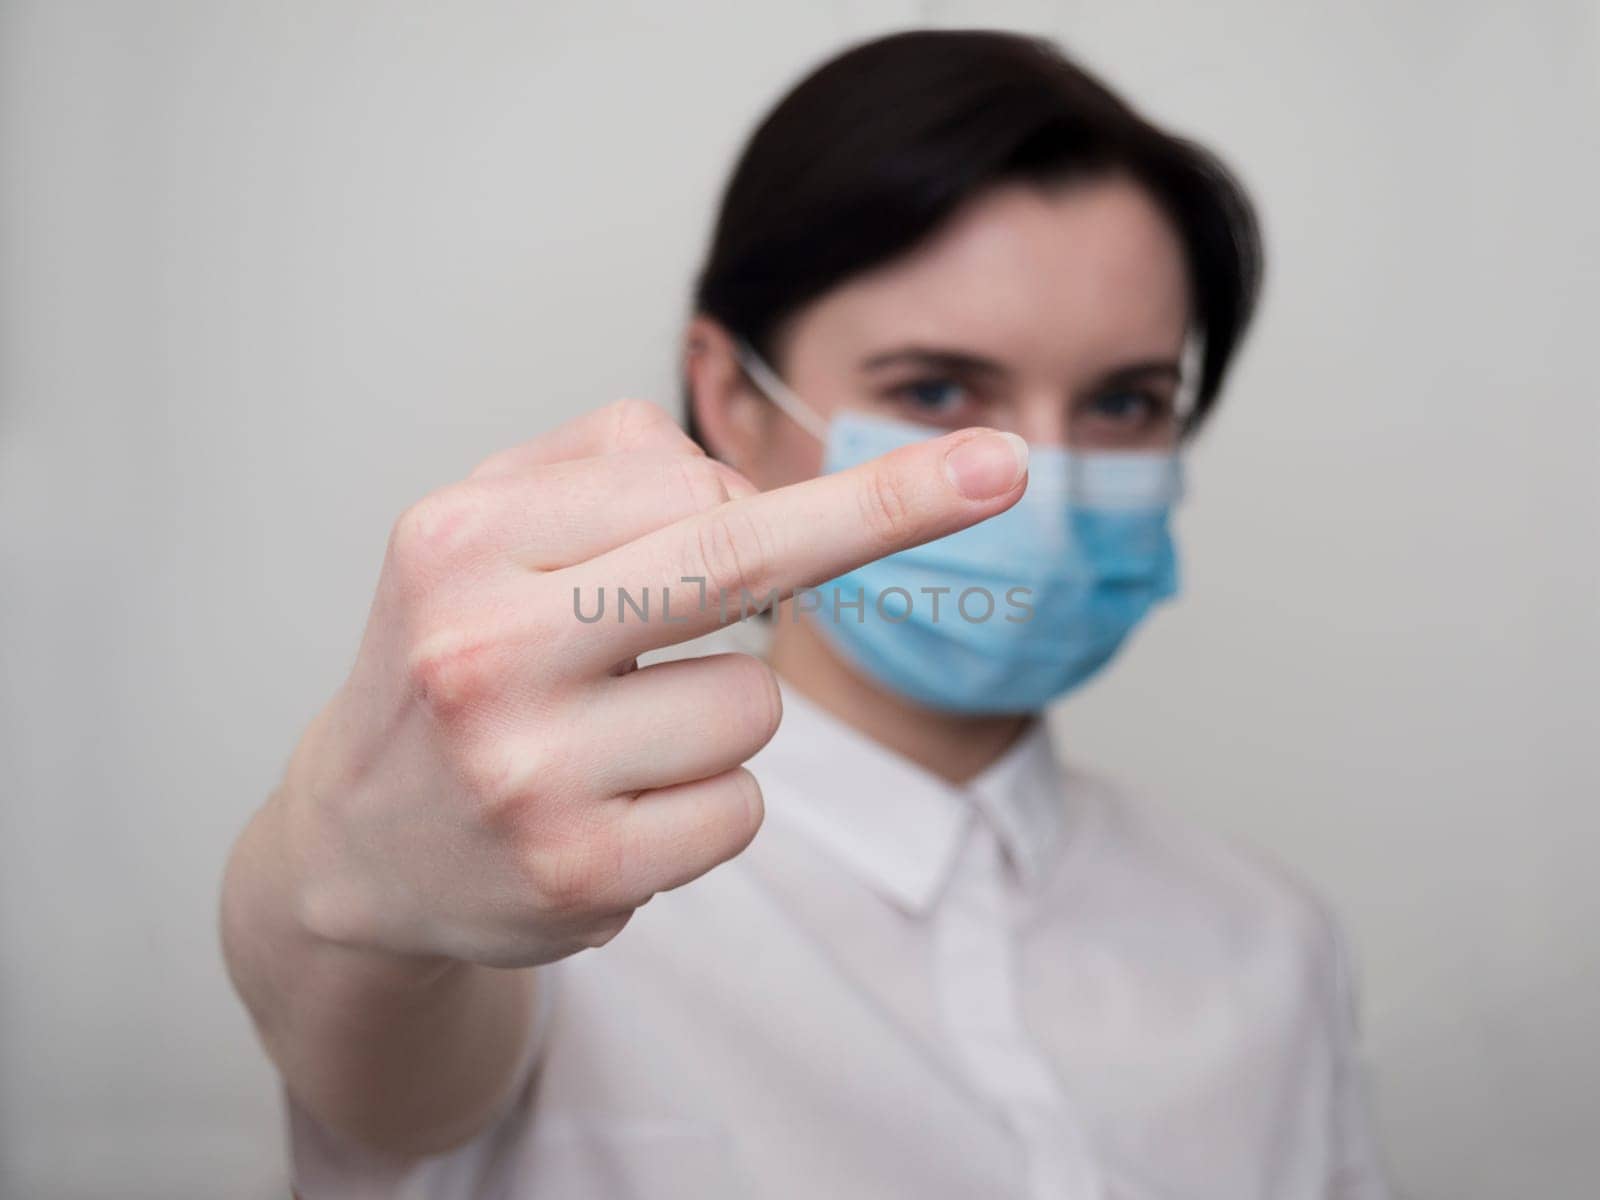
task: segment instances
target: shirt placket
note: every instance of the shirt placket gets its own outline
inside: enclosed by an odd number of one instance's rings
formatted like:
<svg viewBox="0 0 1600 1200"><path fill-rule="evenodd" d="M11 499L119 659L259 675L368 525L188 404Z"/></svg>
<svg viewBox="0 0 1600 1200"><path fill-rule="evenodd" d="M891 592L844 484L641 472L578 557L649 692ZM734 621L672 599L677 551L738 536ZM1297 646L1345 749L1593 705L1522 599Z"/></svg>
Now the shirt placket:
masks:
<svg viewBox="0 0 1600 1200"><path fill-rule="evenodd" d="M1025 1161L1026 1195L1032 1200L1101 1200L1103 1194L1078 1122L1059 1081L1022 1023L1017 992L1016 946L1006 865L998 840L985 821L972 821L967 837L935 916L935 964L942 1020L950 1042L975 1089L999 1111L1019 1141Z"/></svg>

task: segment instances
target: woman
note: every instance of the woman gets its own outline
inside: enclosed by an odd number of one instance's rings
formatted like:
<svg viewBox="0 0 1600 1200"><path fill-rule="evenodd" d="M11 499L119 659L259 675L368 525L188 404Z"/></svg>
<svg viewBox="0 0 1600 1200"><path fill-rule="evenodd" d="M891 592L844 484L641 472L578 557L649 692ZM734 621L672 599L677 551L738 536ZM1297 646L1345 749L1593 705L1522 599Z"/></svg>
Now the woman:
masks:
<svg viewBox="0 0 1600 1200"><path fill-rule="evenodd" d="M1167 515L1178 494L1180 448L1213 408L1256 297L1259 245L1248 199L1209 153L1156 129L1048 46L1004 34L919 32L876 40L827 63L790 93L752 136L727 188L684 345L691 443L651 406L616 405L497 457L400 518L352 677L306 734L281 785L239 840L224 889L223 928L230 967L289 1092L298 1191L318 1196L1376 1197L1385 1194L1366 1127L1340 942L1320 907L1268 866L1056 760L1039 710L1092 676L1178 583ZM638 666L637 656L714 629L776 590L765 661L734 653Z"/></svg>

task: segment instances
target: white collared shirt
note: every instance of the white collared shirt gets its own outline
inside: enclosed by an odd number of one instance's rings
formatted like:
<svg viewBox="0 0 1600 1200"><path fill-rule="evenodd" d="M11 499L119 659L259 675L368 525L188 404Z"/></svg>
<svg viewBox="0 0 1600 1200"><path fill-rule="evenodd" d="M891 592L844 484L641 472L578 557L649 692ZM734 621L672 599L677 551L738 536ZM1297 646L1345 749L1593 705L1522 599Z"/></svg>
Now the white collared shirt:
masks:
<svg viewBox="0 0 1600 1200"><path fill-rule="evenodd" d="M494 1127L458 1150L408 1166L388 1165L344 1145L291 1105L295 1179L302 1199L375 1197L616 1200L1014 1197L1021 1200L1378 1200L1386 1196L1368 1128L1341 939L1322 907L1272 866L1057 761L1042 723L967 787L954 787L881 748L786 688L781 731L749 765L763 785L768 818L748 851L694 883L654 898L609 945L543 968L537 1046L528 1085Z"/></svg>

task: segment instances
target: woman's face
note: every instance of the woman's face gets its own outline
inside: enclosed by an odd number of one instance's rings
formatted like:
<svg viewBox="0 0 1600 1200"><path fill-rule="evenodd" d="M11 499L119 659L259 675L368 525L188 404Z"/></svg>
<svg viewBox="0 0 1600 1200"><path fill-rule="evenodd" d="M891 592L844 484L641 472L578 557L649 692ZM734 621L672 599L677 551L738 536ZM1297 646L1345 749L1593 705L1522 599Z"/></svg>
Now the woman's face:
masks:
<svg viewBox="0 0 1600 1200"><path fill-rule="evenodd" d="M925 245L903 258L841 285L793 317L774 351L775 365L791 389L824 418L848 408L947 429L984 425L1017 432L1034 445L1068 445L1075 449L1165 449L1176 444L1179 368L1190 312L1183 250L1174 229L1143 188L1118 176L1050 187L1022 184L997 187L975 200ZM819 473L822 449L813 437L743 384L731 400L747 409L720 424L725 456L759 486L772 488Z"/></svg>

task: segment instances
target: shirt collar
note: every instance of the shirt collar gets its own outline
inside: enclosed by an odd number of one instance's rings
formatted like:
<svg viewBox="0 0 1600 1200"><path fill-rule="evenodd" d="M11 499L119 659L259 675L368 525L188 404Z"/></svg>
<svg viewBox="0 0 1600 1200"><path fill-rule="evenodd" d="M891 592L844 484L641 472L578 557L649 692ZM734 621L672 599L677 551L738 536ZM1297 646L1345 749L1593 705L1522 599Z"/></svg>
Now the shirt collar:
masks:
<svg viewBox="0 0 1600 1200"><path fill-rule="evenodd" d="M1043 880L1065 833L1066 817L1062 772L1055 755L1046 720L1037 719L1010 748L963 789L989 822L1023 884L1032 889Z"/></svg>
<svg viewBox="0 0 1600 1200"><path fill-rule="evenodd" d="M769 816L797 825L871 885L910 913L926 913L936 900L973 820L984 820L994 832L1024 887L1034 887L1042 878L1059 845L1066 821L1061 776L1044 721L1035 722L998 760L965 786L952 785L858 732L783 684L784 717L777 734L749 765L763 785Z"/></svg>

